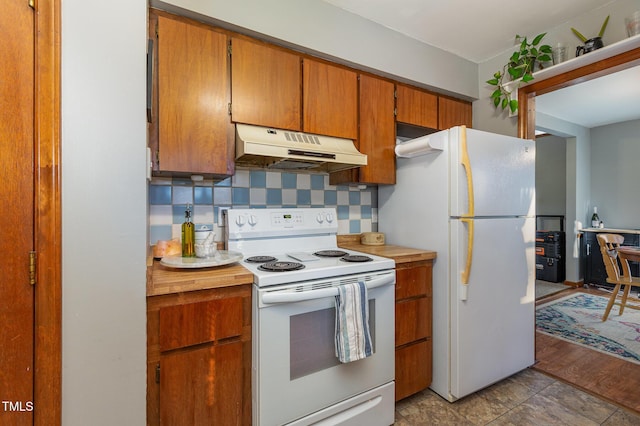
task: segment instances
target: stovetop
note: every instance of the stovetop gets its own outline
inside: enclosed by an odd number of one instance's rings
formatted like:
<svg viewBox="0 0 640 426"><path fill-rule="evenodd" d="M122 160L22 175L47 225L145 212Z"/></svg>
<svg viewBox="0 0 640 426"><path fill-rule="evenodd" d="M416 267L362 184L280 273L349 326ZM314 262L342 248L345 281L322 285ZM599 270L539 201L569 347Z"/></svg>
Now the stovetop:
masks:
<svg viewBox="0 0 640 426"><path fill-rule="evenodd" d="M348 262L341 257L319 257L310 252L297 252L268 255L276 259L268 262L256 263L248 261L252 256L245 256L241 264L254 274L254 283L261 287L280 284L284 284L323 278L331 278L389 269L394 269L394 260L345 249L346 256L361 256L369 260L364 261ZM277 265L284 264L291 265L296 269L283 271L265 270L264 265ZM326 250L343 250L336 247Z"/></svg>
<svg viewBox="0 0 640 426"><path fill-rule="evenodd" d="M334 208L294 208L292 209L233 209L228 211L225 223L225 237L228 249L242 253L244 258L240 263L254 274L254 283L260 287L318 279L340 277L394 268L395 262L391 259L344 249L337 247L337 216ZM292 270L281 270L286 267Z"/></svg>

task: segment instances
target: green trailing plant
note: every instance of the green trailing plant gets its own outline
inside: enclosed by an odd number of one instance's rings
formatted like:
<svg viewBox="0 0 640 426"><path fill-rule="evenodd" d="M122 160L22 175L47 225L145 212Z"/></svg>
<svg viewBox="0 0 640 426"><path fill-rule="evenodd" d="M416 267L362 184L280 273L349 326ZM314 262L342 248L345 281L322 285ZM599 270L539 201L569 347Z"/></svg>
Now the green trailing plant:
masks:
<svg viewBox="0 0 640 426"><path fill-rule="evenodd" d="M516 35L516 42L519 42L519 49L513 53L508 62L503 66L502 70L497 71L487 83L495 88L490 97L497 109L500 105L503 110L508 107L514 114L518 107L518 103L517 99L511 99L511 93L519 87L519 83L510 90L504 85L510 81L517 81L524 83L528 83L534 79L533 75L534 67L536 63L540 64L551 61L552 46L540 44L546 33L538 34L530 43L527 37Z"/></svg>
<svg viewBox="0 0 640 426"><path fill-rule="evenodd" d="M610 17L609 14L605 19L602 25L597 37L603 37L605 31ZM572 27L571 28L572 31L583 43L587 41L588 39L576 29Z"/></svg>

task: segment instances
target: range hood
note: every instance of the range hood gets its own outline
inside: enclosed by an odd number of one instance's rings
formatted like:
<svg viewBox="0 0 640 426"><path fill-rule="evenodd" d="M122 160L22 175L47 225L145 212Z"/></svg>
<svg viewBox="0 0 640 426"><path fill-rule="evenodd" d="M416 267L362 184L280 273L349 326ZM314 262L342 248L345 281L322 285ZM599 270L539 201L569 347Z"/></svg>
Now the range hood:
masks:
<svg viewBox="0 0 640 426"><path fill-rule="evenodd" d="M236 166L246 167L290 170L294 171L331 172L349 169L367 165L367 156L361 153L356 149L352 140L257 126L242 124L236 124Z"/></svg>

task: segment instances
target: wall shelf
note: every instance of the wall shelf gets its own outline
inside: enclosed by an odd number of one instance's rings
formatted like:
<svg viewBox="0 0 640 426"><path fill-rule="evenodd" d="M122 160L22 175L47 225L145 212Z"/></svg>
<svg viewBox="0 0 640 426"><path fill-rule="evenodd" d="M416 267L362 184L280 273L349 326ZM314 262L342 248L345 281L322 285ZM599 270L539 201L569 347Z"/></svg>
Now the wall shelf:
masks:
<svg viewBox="0 0 640 426"><path fill-rule="evenodd" d="M517 98L518 89L526 86L535 83L578 69L632 50L640 47L640 35L629 37L617 42L586 54L570 59L559 64L548 67L533 73L534 80L528 83L517 85L520 81L510 81L503 86L511 93L511 97ZM510 117L517 116L517 109L515 113L508 112Z"/></svg>

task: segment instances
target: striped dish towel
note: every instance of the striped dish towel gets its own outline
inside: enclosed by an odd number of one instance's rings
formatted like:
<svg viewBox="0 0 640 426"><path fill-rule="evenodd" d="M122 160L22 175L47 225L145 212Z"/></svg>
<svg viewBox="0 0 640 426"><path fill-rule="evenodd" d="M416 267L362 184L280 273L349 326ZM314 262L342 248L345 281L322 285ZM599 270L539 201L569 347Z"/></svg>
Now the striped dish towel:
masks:
<svg viewBox="0 0 640 426"><path fill-rule="evenodd" d="M343 285L338 287L338 294L335 298L336 308L335 343L336 355L341 363L346 363L365 358L372 355L372 347L368 321L369 317L368 308L367 288L364 282Z"/></svg>

